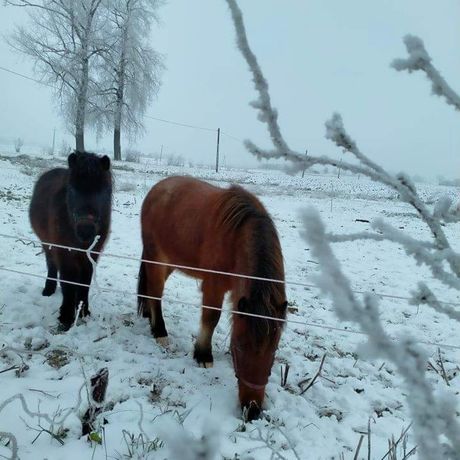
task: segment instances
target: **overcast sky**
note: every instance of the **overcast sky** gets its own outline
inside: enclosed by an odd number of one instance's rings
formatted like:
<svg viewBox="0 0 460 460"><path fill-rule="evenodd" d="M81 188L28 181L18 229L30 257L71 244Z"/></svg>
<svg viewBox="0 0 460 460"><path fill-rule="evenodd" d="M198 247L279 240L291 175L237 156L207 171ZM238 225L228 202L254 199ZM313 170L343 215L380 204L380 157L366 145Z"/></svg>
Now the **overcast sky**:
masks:
<svg viewBox="0 0 460 460"><path fill-rule="evenodd" d="M324 138L324 123L335 110L342 114L346 128L365 153L391 170L431 176L442 175L459 178L460 169L460 114L430 93L430 85L422 74L399 73L388 66L393 58L407 56L401 37L408 33L420 36L438 68L453 88L460 92L460 2L456 0L390 0L380 1L358 0L239 0L244 15L249 41L269 82L273 103L278 109L281 128L291 148L318 154L340 155L336 148ZM166 69L159 95L147 112L150 116L222 130L238 138L249 138L263 147L271 147L266 130L248 104L255 96L247 66L236 48L233 26L224 0L171 0L161 10L162 25L152 32L152 45L166 57ZM12 139L21 135L28 143L50 145L55 126L59 145L63 138L73 141L62 125L51 90L0 70L0 138ZM147 153L159 151L162 144L166 154L175 153L197 162L211 163L215 156L215 133L170 125L146 118L146 134L133 146ZM0 65L34 77L31 63L9 49L8 45L0 37ZM223 135L221 142L222 153L228 164L249 165L255 162L238 142ZM24 21L25 9L0 6L0 31L7 35L16 23ZM111 148L110 137L97 142L94 136L88 136L86 148L98 151Z"/></svg>

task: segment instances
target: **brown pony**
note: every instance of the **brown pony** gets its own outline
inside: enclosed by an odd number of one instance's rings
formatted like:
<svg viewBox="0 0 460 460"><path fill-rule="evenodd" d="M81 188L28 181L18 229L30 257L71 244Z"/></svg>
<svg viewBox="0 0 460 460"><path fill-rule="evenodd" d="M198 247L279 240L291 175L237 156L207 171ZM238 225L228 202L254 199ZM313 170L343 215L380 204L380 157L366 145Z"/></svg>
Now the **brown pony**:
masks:
<svg viewBox="0 0 460 460"><path fill-rule="evenodd" d="M90 153L79 152L68 155L68 169L56 168L44 173L35 184L29 211L30 221L33 229L42 242L50 243L86 249L90 246L97 234L100 238L92 250L101 252L109 230L111 213L112 183L110 168L110 160L107 156L99 157ZM85 253L43 245L48 271L48 278L42 293L45 296L50 296L55 292L57 284L56 279L58 272L61 280L90 285L92 276L93 267ZM89 288L72 284L61 282L63 299L60 311L59 320L64 330L69 329L74 322L77 309L81 302L81 316L89 316L88 293ZM93 254L92 258L97 261L97 254Z"/></svg>
<svg viewBox="0 0 460 460"><path fill-rule="evenodd" d="M171 177L161 181L150 190L142 205L141 220L144 260L153 260L171 264L279 280L284 280L284 269L281 248L273 221L260 201L252 194L238 186L223 189L189 177ZM214 330L219 320L225 292L231 291L233 310L243 314L233 314L231 349L236 376L238 380L240 404L248 420L259 417L264 398L265 390L282 330L282 321L247 316L243 313L249 313L283 319L286 315L286 300L284 284L182 268L183 273L202 280L203 305L214 307L218 310L202 309L201 328L194 348L194 358L202 366L211 368L213 361L211 341ZM167 333L162 314L161 301L145 298L162 296L166 280L174 267L141 262L138 286L138 301L139 313L150 319L152 333L159 343L166 341Z"/></svg>

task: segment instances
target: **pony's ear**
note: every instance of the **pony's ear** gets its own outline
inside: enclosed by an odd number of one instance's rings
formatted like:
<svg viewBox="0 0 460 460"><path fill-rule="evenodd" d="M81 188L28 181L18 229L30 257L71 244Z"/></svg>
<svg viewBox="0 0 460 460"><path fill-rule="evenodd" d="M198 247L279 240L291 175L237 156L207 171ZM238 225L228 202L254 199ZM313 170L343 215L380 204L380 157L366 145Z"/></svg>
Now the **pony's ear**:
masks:
<svg viewBox="0 0 460 460"><path fill-rule="evenodd" d="M68 157L68 165L71 170L74 166L75 167L77 160L77 155L75 153L71 153Z"/></svg>
<svg viewBox="0 0 460 460"><path fill-rule="evenodd" d="M104 155L104 156L100 158L101 166L104 171L108 171L110 168L110 163L111 165L110 158L106 155Z"/></svg>
<svg viewBox="0 0 460 460"><path fill-rule="evenodd" d="M237 310L240 312L246 313L249 312L249 303L246 297L243 297L239 300Z"/></svg>

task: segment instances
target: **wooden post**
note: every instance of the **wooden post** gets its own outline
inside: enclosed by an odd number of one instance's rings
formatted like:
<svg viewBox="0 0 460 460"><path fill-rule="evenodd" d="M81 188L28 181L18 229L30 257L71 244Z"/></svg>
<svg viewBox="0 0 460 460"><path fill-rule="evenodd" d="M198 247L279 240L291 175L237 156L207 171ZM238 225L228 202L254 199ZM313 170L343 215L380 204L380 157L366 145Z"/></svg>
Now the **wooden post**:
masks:
<svg viewBox="0 0 460 460"><path fill-rule="evenodd" d="M219 153L220 135L220 128L218 128L217 131L217 141L216 158L216 173L218 172L219 166Z"/></svg>
<svg viewBox="0 0 460 460"><path fill-rule="evenodd" d="M302 178L304 178L304 174L305 174L306 167L304 167L302 174ZM306 149L305 154L306 158L308 154L308 149Z"/></svg>
<svg viewBox="0 0 460 460"><path fill-rule="evenodd" d="M54 128L53 133L52 151L52 155L54 156L55 150L55 142L56 128Z"/></svg>

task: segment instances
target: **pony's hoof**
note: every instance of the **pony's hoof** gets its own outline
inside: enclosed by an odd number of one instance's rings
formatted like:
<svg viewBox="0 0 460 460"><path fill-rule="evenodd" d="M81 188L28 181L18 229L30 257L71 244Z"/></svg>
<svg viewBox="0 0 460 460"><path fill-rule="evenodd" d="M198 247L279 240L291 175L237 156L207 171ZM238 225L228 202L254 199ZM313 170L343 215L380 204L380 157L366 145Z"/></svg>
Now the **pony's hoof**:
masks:
<svg viewBox="0 0 460 460"><path fill-rule="evenodd" d="M42 291L42 296L46 296L47 297L51 296L55 293L56 289L55 287L45 287Z"/></svg>
<svg viewBox="0 0 460 460"><path fill-rule="evenodd" d="M212 368L213 366L213 358L212 351L209 349L202 349L197 345L195 345L194 353L193 357L200 367L207 368Z"/></svg>
<svg viewBox="0 0 460 460"><path fill-rule="evenodd" d="M73 324L73 321L61 320L63 319L59 318L58 331L61 332L65 332L69 331Z"/></svg>
<svg viewBox="0 0 460 460"><path fill-rule="evenodd" d="M207 368L212 368L213 366L213 362L202 362L204 363L199 363L200 367Z"/></svg>
<svg viewBox="0 0 460 460"><path fill-rule="evenodd" d="M169 346L169 340L168 336L163 336L165 337L159 337L155 338L156 341L161 347L166 348Z"/></svg>

